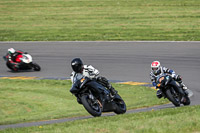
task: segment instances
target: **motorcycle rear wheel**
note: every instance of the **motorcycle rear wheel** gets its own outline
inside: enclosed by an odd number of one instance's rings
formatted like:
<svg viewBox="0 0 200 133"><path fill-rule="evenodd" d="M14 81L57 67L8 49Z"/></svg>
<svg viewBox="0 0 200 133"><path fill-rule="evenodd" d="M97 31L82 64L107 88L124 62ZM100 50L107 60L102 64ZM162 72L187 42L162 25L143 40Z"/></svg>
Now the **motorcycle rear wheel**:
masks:
<svg viewBox="0 0 200 133"><path fill-rule="evenodd" d="M114 112L117 114L122 114L126 112L126 105L124 101L122 100L124 99L114 99L114 101L116 105L116 110ZM119 94L117 94L119 98L120 97L121 98L119 95Z"/></svg>
<svg viewBox="0 0 200 133"><path fill-rule="evenodd" d="M81 97L81 101L84 107L92 116L96 117L101 116L102 112L102 110L98 102L95 103L91 101L91 100L88 95L84 95Z"/></svg>
<svg viewBox="0 0 200 133"><path fill-rule="evenodd" d="M190 99L187 95L185 98L186 98L186 102L183 103L184 106L190 105Z"/></svg>

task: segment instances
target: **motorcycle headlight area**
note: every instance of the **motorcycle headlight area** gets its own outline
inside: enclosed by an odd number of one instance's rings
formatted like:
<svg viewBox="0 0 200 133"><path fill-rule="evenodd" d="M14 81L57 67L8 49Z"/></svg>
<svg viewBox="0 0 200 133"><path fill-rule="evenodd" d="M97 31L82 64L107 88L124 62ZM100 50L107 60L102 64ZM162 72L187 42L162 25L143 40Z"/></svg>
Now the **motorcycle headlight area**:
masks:
<svg viewBox="0 0 200 133"><path fill-rule="evenodd" d="M164 77L161 77L159 80L160 84L164 79Z"/></svg>

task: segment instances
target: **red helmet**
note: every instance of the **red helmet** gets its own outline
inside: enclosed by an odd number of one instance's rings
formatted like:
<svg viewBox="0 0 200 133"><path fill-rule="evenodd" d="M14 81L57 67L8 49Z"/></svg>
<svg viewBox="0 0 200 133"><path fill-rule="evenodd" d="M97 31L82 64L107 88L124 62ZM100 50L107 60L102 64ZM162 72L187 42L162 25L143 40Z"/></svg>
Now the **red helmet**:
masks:
<svg viewBox="0 0 200 133"><path fill-rule="evenodd" d="M151 65L151 68L154 74L157 75L161 73L161 66L159 61L153 61Z"/></svg>

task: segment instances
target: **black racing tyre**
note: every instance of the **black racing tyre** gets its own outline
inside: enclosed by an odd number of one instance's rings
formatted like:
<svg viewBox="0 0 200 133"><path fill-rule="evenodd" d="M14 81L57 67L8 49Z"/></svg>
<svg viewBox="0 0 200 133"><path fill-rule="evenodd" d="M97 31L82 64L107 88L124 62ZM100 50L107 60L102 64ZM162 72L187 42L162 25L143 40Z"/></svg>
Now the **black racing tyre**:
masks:
<svg viewBox="0 0 200 133"><path fill-rule="evenodd" d="M186 98L186 102L183 102L183 103L185 106L190 105L190 99L187 95L185 98Z"/></svg>
<svg viewBox="0 0 200 133"><path fill-rule="evenodd" d="M92 102L88 95L84 95L81 97L81 101L84 107L92 116L96 117L101 116L102 112L102 108L100 106L99 102L93 103L95 102Z"/></svg>
<svg viewBox="0 0 200 133"><path fill-rule="evenodd" d="M167 97L169 100L170 101L177 107L180 106L180 102L179 97L177 97L173 96L170 89L167 89L166 92Z"/></svg>
<svg viewBox="0 0 200 133"><path fill-rule="evenodd" d="M126 105L124 101L122 100L124 99L120 99L122 98L118 95L120 94L117 94L119 98L114 99L115 104L116 106L116 110L113 111L117 114L122 114L126 112Z"/></svg>
<svg viewBox="0 0 200 133"><path fill-rule="evenodd" d="M11 65L8 61L6 64L9 69L12 70L13 70Z"/></svg>
<svg viewBox="0 0 200 133"><path fill-rule="evenodd" d="M32 66L35 71L40 71L41 69L41 68L37 63L33 63Z"/></svg>

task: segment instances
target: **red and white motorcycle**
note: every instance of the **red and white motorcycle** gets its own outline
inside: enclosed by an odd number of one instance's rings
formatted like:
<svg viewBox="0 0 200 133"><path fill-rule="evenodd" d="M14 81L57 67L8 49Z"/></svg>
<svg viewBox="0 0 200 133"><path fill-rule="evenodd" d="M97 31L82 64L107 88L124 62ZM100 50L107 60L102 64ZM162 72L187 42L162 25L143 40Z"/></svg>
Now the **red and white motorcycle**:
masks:
<svg viewBox="0 0 200 133"><path fill-rule="evenodd" d="M31 55L27 53L23 53L25 54L18 55L16 58L17 61L17 59L21 61L20 66L19 64L18 69L16 69L14 68L12 63L10 62L8 58L9 58L9 56L5 56L3 57L4 59L7 63L6 62L7 67L13 71L24 70L29 70L40 71L41 69L41 68L37 63L33 62L33 59Z"/></svg>

